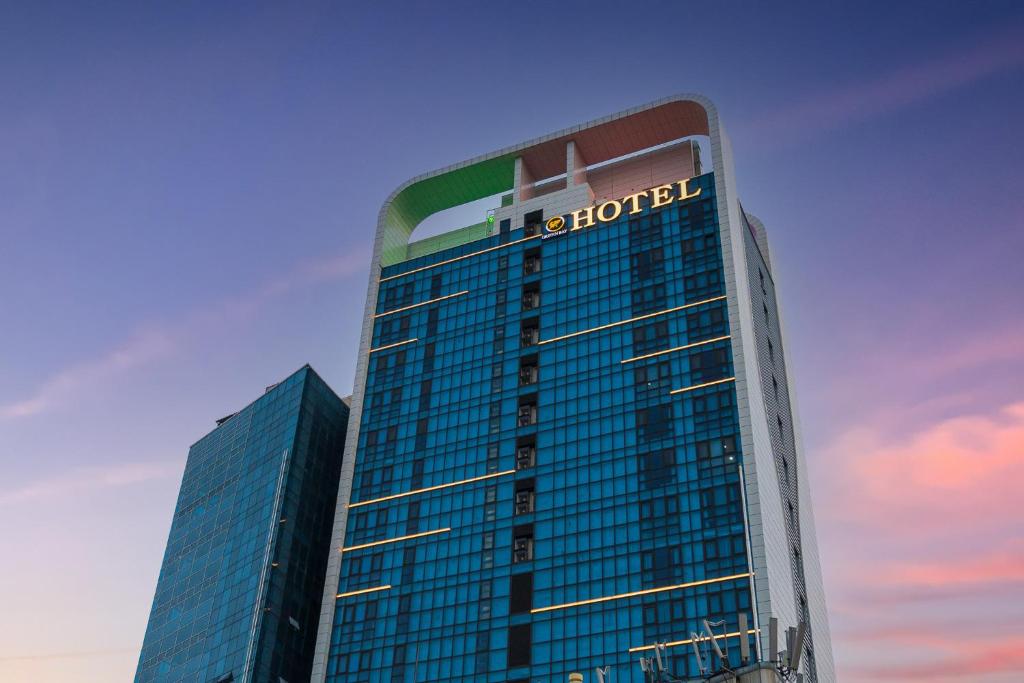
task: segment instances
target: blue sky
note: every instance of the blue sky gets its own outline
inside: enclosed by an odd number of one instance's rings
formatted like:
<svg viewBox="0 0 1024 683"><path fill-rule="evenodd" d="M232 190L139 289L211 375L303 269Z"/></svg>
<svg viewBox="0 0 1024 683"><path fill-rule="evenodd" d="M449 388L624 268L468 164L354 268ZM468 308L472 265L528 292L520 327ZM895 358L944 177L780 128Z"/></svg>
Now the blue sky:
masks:
<svg viewBox="0 0 1024 683"><path fill-rule="evenodd" d="M770 229L799 387L837 655L844 680L941 680L929 663L973 681L1017 680L1023 670L1024 540L1020 516L1006 513L1024 479L1023 270L1024 10L1018 3L411 3L406 4L50 3L3 4L0 30L0 350L0 550L15 563L0 585L0 673L5 681L111 681L132 676L188 446L270 384L308 361L342 394L350 394L372 234L381 200L409 176L676 92L701 92L716 101L733 141L741 199ZM974 624L987 634L954 641L942 631ZM916 656L878 654L882 637Z"/></svg>

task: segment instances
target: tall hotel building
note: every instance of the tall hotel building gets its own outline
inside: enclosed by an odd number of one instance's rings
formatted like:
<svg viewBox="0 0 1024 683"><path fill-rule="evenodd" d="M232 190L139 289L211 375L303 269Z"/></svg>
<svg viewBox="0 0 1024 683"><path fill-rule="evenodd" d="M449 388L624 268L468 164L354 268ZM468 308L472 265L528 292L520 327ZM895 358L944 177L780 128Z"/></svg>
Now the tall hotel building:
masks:
<svg viewBox="0 0 1024 683"><path fill-rule="evenodd" d="M561 682L569 672L612 666L614 681L643 680L637 660L664 642L672 671L683 677L700 674L689 640L705 620L723 621L733 665L744 637L762 660L768 657L769 618L784 628L808 624L803 671L808 681L834 681L829 632L803 455L765 226L739 203L730 148L714 105L702 96L673 97L554 133L415 178L394 191L380 211L374 252L313 672L314 682ZM411 242L416 225L434 213L480 199L501 196L485 222ZM705 138L712 167L702 168L697 141ZM741 612L750 628L740 634Z"/></svg>

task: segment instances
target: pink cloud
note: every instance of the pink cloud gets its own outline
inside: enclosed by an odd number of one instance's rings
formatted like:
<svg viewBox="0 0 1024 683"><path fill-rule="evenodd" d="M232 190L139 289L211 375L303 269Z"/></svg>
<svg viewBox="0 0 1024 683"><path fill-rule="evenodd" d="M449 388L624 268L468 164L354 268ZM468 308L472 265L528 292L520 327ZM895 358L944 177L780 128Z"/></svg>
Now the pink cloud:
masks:
<svg viewBox="0 0 1024 683"><path fill-rule="evenodd" d="M932 421L910 433L899 433L887 419L874 421L842 434L818 456L814 488L820 523L819 536L828 583L838 669L847 681L1000 680L1011 672L1024 671L1024 634L1018 624L1024 623L1024 530L1019 504L1024 477L1024 401L1011 403L987 414L969 413ZM978 353L960 353L955 358L963 362L982 362Z"/></svg>
<svg viewBox="0 0 1024 683"><path fill-rule="evenodd" d="M964 558L951 558L943 562L903 562L895 563L886 568L878 578L890 585L903 585L937 587L953 587L964 584L1007 583L1012 582L1024 584L1024 539L1013 539L1005 547L987 555Z"/></svg>
<svg viewBox="0 0 1024 683"><path fill-rule="evenodd" d="M872 529L884 536L913 532L942 536L957 530L984 528L1007 518L1006 512L1015 508L1024 476L1024 402L1009 405L992 415L966 415L937 422L914 434L901 438L894 438L867 427L858 428L840 436L822 456L829 464L820 487L829 503L823 506L823 514L839 523Z"/></svg>
<svg viewBox="0 0 1024 683"><path fill-rule="evenodd" d="M932 645L938 644L949 654L932 658L928 661L905 663L897 662L881 665L870 663L859 663L846 667L846 673L859 680L906 681L926 680L930 681L955 679L978 681L988 675L1020 673L1024 678L1024 635L1014 634L1000 637L996 633L983 640L971 639L951 630L945 638L932 638L927 641ZM886 643L880 640L879 647L898 648L899 644L892 642Z"/></svg>

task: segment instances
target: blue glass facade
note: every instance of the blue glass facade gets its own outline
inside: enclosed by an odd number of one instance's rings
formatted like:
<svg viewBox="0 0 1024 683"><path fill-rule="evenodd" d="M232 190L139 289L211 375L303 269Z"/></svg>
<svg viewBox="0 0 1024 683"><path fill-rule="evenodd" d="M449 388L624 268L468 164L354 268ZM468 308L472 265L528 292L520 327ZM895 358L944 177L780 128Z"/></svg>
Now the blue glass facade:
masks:
<svg viewBox="0 0 1024 683"><path fill-rule="evenodd" d="M695 198L616 219L594 227L541 238L528 226L382 269L327 667L328 681L564 681L568 672L612 665L619 680L642 680L636 660L655 642L675 643L667 650L678 675L698 674L687 640L705 618L726 620L726 631L736 634L740 611L754 624L740 466L743 462L713 173L688 181Z"/></svg>
<svg viewBox="0 0 1024 683"><path fill-rule="evenodd" d="M293 683L309 679L348 415L348 408L307 365L275 386L246 408L226 419L190 449L135 680L142 682L283 681Z"/></svg>

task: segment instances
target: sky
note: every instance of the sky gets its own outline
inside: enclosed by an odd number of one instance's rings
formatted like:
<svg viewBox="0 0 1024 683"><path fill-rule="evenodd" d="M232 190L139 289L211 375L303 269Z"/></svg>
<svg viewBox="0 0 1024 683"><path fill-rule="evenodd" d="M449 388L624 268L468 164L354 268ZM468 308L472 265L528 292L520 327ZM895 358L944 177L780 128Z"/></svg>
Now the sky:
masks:
<svg viewBox="0 0 1024 683"><path fill-rule="evenodd" d="M307 361L343 396L351 391L372 236L380 203L398 184L420 173L674 93L699 92L715 100L733 144L741 200L769 229L796 378L839 681L918 681L1000 683L1024 679L1024 384L1024 4L988 2L711 3L352 3L336 2L0 3L0 554L0 681L44 683L128 681L133 676L189 444Z"/></svg>

